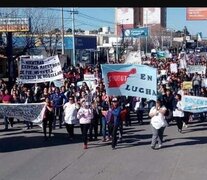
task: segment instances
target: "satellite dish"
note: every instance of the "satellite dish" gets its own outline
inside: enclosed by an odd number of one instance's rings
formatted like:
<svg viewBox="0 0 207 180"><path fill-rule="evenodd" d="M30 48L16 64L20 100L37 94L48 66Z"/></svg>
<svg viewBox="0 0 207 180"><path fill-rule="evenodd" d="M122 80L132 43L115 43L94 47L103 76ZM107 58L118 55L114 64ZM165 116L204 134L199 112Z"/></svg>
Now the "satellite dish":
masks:
<svg viewBox="0 0 207 180"><path fill-rule="evenodd" d="M112 54L114 53L114 48L110 48L109 53Z"/></svg>

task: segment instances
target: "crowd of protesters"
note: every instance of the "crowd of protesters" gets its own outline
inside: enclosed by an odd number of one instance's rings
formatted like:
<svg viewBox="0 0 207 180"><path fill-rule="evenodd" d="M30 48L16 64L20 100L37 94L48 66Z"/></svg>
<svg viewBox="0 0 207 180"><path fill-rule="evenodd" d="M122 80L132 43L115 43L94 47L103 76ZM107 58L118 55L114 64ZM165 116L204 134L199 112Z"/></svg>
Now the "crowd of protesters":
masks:
<svg viewBox="0 0 207 180"><path fill-rule="evenodd" d="M206 77L206 73L201 74L195 73L190 75L186 69L188 65L201 65L206 66L207 62L205 56L187 55L182 51L179 56L175 55L170 58L159 59L152 57L144 59L143 63L158 69L158 79L157 102L144 98L127 96L108 96L105 87L102 77L101 69L100 65L80 67L80 65L67 67L64 68L64 85L57 88L53 82L48 82L36 84L15 84L10 90L4 81L0 79L0 103L33 103L46 102L46 109L43 121L43 130L46 141L48 139L47 132L47 125L49 128L49 139L53 131L58 127L60 128L65 127L70 139L73 140L76 136L74 129L75 125L80 125L83 141L83 148L88 149L88 141L97 140L99 136L102 137L102 142L111 141L112 148L115 149L117 142L121 142L122 140L124 126L131 126L130 111L136 112L137 117L137 121L141 126L143 123L143 115L146 110L150 118L159 115L166 121L161 128L156 129L151 122L152 130L152 141L151 146L154 150L157 143L160 149L162 146L162 139L165 127L170 125L171 121L176 121L179 133L182 133L182 128L187 126L193 114L187 112L183 112L180 102L184 94L187 95L207 97L207 90L203 81ZM22 120L4 117L5 130L8 130L9 126L13 127L15 121L19 122ZM84 74L94 74L95 79L91 85L84 80ZM192 81L192 89L183 89L183 81ZM177 73L171 71L170 64L175 63L178 65ZM25 129L33 128L34 124L25 120ZM206 113L200 113L199 117L203 122L206 117ZM80 86L77 82L82 82Z"/></svg>

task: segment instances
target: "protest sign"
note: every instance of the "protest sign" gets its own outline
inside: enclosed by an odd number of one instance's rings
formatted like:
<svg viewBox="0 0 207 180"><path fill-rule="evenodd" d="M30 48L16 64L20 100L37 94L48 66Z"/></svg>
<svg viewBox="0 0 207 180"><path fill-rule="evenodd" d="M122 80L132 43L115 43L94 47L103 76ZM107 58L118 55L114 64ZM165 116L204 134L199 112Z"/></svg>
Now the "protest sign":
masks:
<svg viewBox="0 0 207 180"><path fill-rule="evenodd" d="M170 72L173 73L177 73L178 71L177 64L175 63L171 63L170 66Z"/></svg>
<svg viewBox="0 0 207 180"><path fill-rule="evenodd" d="M157 69L155 68L150 67L146 65L141 65L135 64L137 65L125 64L102 64L101 67L107 94L109 95L113 95L120 96L118 95L129 96L136 96L150 99L155 100L157 99Z"/></svg>
<svg viewBox="0 0 207 180"><path fill-rule="evenodd" d="M205 74L206 72L206 66L198 65L189 65L187 68L188 73L196 73L197 72L199 74Z"/></svg>
<svg viewBox="0 0 207 180"><path fill-rule="evenodd" d="M12 104L14 103L8 104L2 104L1 102L0 107L0 114L3 116L16 118L24 121L28 121L39 124L40 123L42 122L45 110L45 103L36 103L18 104Z"/></svg>
<svg viewBox="0 0 207 180"><path fill-rule="evenodd" d="M93 74L84 74L84 80L87 81L94 81L95 79L95 75Z"/></svg>
<svg viewBox="0 0 207 180"><path fill-rule="evenodd" d="M182 90L183 89L187 90L192 89L192 81L184 81L183 84Z"/></svg>
<svg viewBox="0 0 207 180"><path fill-rule="evenodd" d="M21 58L20 63L19 70L19 74L18 81L21 83L39 83L43 82L52 81L60 79L63 79L63 73L61 67L60 61L59 60L58 55L50 57L41 59L35 59Z"/></svg>
<svg viewBox="0 0 207 180"><path fill-rule="evenodd" d="M189 96L185 95L187 96L183 96L182 100L183 110L189 112L194 113L207 112L207 98L203 97L193 96Z"/></svg>

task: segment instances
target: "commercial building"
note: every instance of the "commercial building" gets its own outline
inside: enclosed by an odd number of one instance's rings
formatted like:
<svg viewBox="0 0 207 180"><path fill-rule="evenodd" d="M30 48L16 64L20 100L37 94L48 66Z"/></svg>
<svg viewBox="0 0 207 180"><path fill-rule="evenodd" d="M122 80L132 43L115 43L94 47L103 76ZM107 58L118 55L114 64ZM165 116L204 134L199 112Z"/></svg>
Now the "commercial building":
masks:
<svg viewBox="0 0 207 180"><path fill-rule="evenodd" d="M167 14L166 8L154 7L154 8L134 7L132 8L116 8L115 15L116 24L115 27L115 34L120 35L123 29L133 28L146 26L150 28L150 32L153 34L159 31L163 28L166 28L166 24Z"/></svg>

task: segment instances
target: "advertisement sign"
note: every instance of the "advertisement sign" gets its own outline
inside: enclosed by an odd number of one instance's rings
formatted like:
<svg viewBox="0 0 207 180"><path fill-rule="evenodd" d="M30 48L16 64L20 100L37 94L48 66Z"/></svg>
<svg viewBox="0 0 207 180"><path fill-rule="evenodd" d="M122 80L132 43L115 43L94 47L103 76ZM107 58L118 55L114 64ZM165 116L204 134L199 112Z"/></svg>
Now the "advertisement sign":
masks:
<svg viewBox="0 0 207 180"><path fill-rule="evenodd" d="M0 32L26 32L30 31L31 23L30 24L30 19L28 18L0 18Z"/></svg>
<svg viewBox="0 0 207 180"><path fill-rule="evenodd" d="M107 94L109 95L122 96L134 96L146 98L154 100L158 99L157 98L157 69L155 68L150 67L146 65L130 64L102 64L101 67Z"/></svg>
<svg viewBox="0 0 207 180"><path fill-rule="evenodd" d="M150 24L161 24L161 8L143 8L143 24L147 25Z"/></svg>
<svg viewBox="0 0 207 180"><path fill-rule="evenodd" d="M148 36L148 28L147 27L143 27L141 28L127 29L126 29L124 33L125 37L144 37Z"/></svg>
<svg viewBox="0 0 207 180"><path fill-rule="evenodd" d="M97 47L97 41L96 36L75 36L75 49L96 49ZM64 39L65 49L73 49L73 41L72 37L67 37L67 35Z"/></svg>
<svg viewBox="0 0 207 180"><path fill-rule="evenodd" d="M134 12L133 8L116 8L116 22L119 24L134 24Z"/></svg>
<svg viewBox="0 0 207 180"><path fill-rule="evenodd" d="M207 20L207 8L197 7L199 8L186 8L186 20Z"/></svg>

